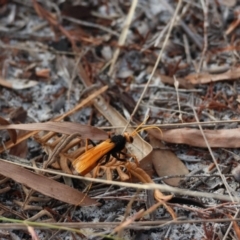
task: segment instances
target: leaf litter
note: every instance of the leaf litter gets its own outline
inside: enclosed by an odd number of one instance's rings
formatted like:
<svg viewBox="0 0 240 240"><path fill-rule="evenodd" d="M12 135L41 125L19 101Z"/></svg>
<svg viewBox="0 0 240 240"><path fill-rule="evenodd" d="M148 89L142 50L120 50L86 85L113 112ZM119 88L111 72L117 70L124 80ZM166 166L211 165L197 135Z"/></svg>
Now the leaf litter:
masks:
<svg viewBox="0 0 240 240"><path fill-rule="evenodd" d="M239 112L238 7L236 1L221 1L217 2L201 1L195 3L175 2L139 1L108 3L90 1L84 4L78 1L64 2L34 1L4 1L0 7L1 20L0 35L1 60L0 95L1 158L9 162L1 161L1 202L2 216L14 219L33 219L41 224L46 220L65 223L88 222L88 229L81 233L70 229L54 233L49 230L37 230L37 225L28 227L28 231L10 229L10 234L17 234L19 238L50 238L55 234L62 240L67 236L79 239L102 239L105 235L112 234L111 238L130 239L148 238L153 239L225 239L239 236L238 206L233 199L239 196L238 178L238 170L239 142L238 120ZM133 168L133 163L126 164L125 168L113 166L114 160L100 166L108 176L116 180L118 175L128 181L158 182L159 177L167 184L179 187L185 196L181 197L172 189L163 196L168 197L165 208L156 205L150 191L137 191L133 188L120 188L116 186L94 185L83 192L86 182L58 175L56 171L72 173L71 160L85 150L81 139L89 138L97 143L101 140L107 139L108 135L103 129L120 135L125 130L132 132L135 125L144 120L150 115L147 125L159 125L163 133L153 129L147 129L148 138L144 133L134 138L133 144L127 146L127 151L138 158L139 167ZM12 113L22 107L28 116L15 121ZM47 167L55 169L55 175L38 171L48 160L52 163ZM186 223L176 220L173 225L170 214L186 218ZM101 206L79 208L78 204L88 205L97 201ZM101 222L119 224L114 227L98 227ZM222 194L234 201L223 202L216 197ZM189 195L182 189L197 191L195 197ZM23 168L29 164L35 167L35 172ZM153 225L163 219L167 219L163 225ZM162 199L162 195L155 192L155 198ZM153 137L157 138L157 143L153 146ZM21 166L12 165L10 159ZM210 191L213 197L206 197ZM150 139L150 144L142 138Z"/></svg>

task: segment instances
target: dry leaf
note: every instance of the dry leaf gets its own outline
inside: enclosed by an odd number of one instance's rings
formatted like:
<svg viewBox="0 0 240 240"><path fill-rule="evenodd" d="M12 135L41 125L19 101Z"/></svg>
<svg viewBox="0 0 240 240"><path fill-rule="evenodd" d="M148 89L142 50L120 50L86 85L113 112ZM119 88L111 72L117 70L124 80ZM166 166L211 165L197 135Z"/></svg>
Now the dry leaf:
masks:
<svg viewBox="0 0 240 240"><path fill-rule="evenodd" d="M86 196L87 195L68 186L53 180L41 175L39 175L23 168L12 163L9 163L2 159L0 159L0 174L26 186L35 190L47 196L51 197L60 201L75 205L84 206L97 205L97 202L93 200Z"/></svg>
<svg viewBox="0 0 240 240"><path fill-rule="evenodd" d="M21 141L18 145L17 143L15 146L10 149L9 154L15 156L22 158L26 158L28 151L28 149L27 140L23 140L25 141ZM24 134L24 131L20 131L18 135L18 137L22 137L20 136Z"/></svg>
<svg viewBox="0 0 240 240"><path fill-rule="evenodd" d="M46 10L40 5L38 3L36 0L32 0L34 8L38 15L49 22L51 25L56 26L58 25L58 22L56 16L55 16L51 13Z"/></svg>
<svg viewBox="0 0 240 240"><path fill-rule="evenodd" d="M184 78L178 78L178 79L180 86L181 87L187 89L193 89L194 87L194 85L189 82ZM159 74L158 76L160 77L162 83L171 84L169 85L174 85L174 81L173 77L171 77L164 75Z"/></svg>
<svg viewBox="0 0 240 240"><path fill-rule="evenodd" d="M56 15L53 14L42 7L36 0L32 0L34 8L36 12L39 16L40 17L44 19L53 27L59 29L62 33L62 34L66 36L71 43L73 48L76 49L77 49L77 47L75 43L75 41L72 37L72 36L69 31L65 30L65 28L59 23L57 18Z"/></svg>
<svg viewBox="0 0 240 240"><path fill-rule="evenodd" d="M14 130L8 129L8 132L12 141L15 143L16 143L17 139L17 134L16 130ZM1 125L5 125L5 126L10 124L10 122L5 119L1 117L0 118L0 123ZM5 129L7 128L2 128ZM1 127L0 129L1 131Z"/></svg>
<svg viewBox="0 0 240 240"><path fill-rule="evenodd" d="M199 73L190 74L184 78L189 81L193 84L203 84L218 81L227 80L231 80L238 79L240 76L240 68L233 68L229 70L220 74Z"/></svg>
<svg viewBox="0 0 240 240"><path fill-rule="evenodd" d="M16 79L6 80L0 77L0 84L1 86L13 89L19 90L33 87L37 85L38 83L37 81L24 79Z"/></svg>
<svg viewBox="0 0 240 240"><path fill-rule="evenodd" d="M68 122L47 122L43 123L39 123L19 124L12 124L0 126L0 130L3 129L19 129L17 130L39 131L43 130L44 131L49 131L70 135L75 133L79 133L82 137L83 138L87 139L88 138L94 140L102 140L108 138L108 136L106 132L97 128L92 126L84 125L78 123Z"/></svg>
<svg viewBox="0 0 240 240"><path fill-rule="evenodd" d="M41 70L36 70L35 73L37 77L46 78L48 79L50 76L50 69L39 69Z"/></svg>
<svg viewBox="0 0 240 240"><path fill-rule="evenodd" d="M218 0L218 3L225 6L230 7L234 7L236 4L236 0Z"/></svg>
<svg viewBox="0 0 240 240"><path fill-rule="evenodd" d="M207 147L200 130L191 128L182 128L180 129L163 130L163 134L162 135L152 130L148 130L149 133L158 139L168 142L172 143L183 144L187 144L191 146L202 147ZM232 129L210 130L204 130L204 133L207 139L210 146L210 147L214 147L219 148L217 147L232 148L239 148L240 146L240 128L235 128L237 129Z"/></svg>
<svg viewBox="0 0 240 240"><path fill-rule="evenodd" d="M181 160L172 152L170 150L154 149L152 153L152 159L153 165L159 177L161 177L173 175L186 175L190 172L188 170ZM150 142L153 148L161 148L165 146L161 143L161 141L151 136L150 137ZM181 179L182 178L172 178L164 180L164 182L172 186L178 186Z"/></svg>

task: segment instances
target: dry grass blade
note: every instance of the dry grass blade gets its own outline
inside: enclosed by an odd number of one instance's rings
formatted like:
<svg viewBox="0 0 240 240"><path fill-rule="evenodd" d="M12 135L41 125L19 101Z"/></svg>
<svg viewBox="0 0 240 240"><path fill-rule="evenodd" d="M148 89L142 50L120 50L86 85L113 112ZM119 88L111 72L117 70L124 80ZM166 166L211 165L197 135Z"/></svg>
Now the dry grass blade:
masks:
<svg viewBox="0 0 240 240"><path fill-rule="evenodd" d="M84 194L64 184L55 181L44 176L36 174L12 163L9 163L0 159L0 174L10 178L17 182L27 186L47 196L51 197L60 201L75 205L85 206L96 205L96 201L89 198Z"/></svg>

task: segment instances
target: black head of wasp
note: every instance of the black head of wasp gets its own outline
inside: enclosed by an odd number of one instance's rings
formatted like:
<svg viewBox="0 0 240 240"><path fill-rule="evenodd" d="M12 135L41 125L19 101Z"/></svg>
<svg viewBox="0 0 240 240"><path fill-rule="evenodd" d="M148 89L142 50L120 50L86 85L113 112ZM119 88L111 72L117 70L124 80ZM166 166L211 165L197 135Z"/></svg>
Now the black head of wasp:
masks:
<svg viewBox="0 0 240 240"><path fill-rule="evenodd" d="M125 147L126 143L133 143L134 138L140 131L152 128L156 128L160 131L162 131L158 128L153 126L149 126L142 128L141 128L145 121L142 123L131 133L126 132L122 135L115 135L90 149L75 159L72 164L75 170L81 175L85 175L95 168L100 160L103 158L101 157L107 156L105 161L108 161L111 155L116 158L116 159L122 161L127 159L120 159L119 154L123 152L121 152Z"/></svg>

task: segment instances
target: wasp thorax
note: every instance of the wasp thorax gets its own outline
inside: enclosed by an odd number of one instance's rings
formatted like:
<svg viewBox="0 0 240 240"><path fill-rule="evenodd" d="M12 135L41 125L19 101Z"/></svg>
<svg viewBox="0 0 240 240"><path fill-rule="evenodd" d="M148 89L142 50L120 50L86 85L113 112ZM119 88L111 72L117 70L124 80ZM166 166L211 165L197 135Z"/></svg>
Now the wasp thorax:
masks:
<svg viewBox="0 0 240 240"><path fill-rule="evenodd" d="M125 137L127 142L130 143L134 142L133 141L133 138L130 134L126 132L125 134L124 132L124 137Z"/></svg>

